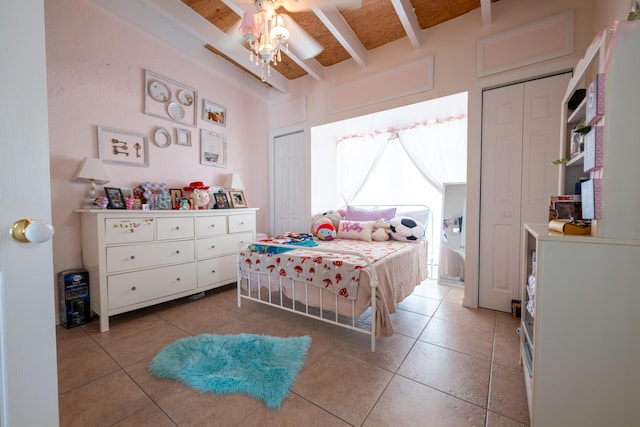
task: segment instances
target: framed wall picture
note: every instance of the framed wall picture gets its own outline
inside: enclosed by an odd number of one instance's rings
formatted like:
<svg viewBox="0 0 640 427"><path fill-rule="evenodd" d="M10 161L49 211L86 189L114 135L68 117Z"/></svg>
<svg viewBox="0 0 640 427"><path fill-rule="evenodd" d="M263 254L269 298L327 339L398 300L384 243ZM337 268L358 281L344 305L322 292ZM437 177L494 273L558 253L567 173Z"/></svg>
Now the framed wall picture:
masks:
<svg viewBox="0 0 640 427"><path fill-rule="evenodd" d="M210 131L201 128L200 163L203 165L213 166L222 168L226 168L227 162L227 145L226 136Z"/></svg>
<svg viewBox="0 0 640 427"><path fill-rule="evenodd" d="M220 105L214 103L203 98L203 120L213 123L220 126L226 126L226 108Z"/></svg>
<svg viewBox="0 0 640 427"><path fill-rule="evenodd" d="M187 129L176 128L176 144L179 145L186 146L190 146L192 145L191 136L191 131Z"/></svg>
<svg viewBox="0 0 640 427"><path fill-rule="evenodd" d="M123 165L145 167L149 166L148 159L148 140L146 135L138 133L98 126L98 154L103 163L119 164Z"/></svg>
<svg viewBox="0 0 640 427"><path fill-rule="evenodd" d="M108 187L104 187L104 190L109 203L108 206L109 209L126 209L126 206L124 198L120 188Z"/></svg>
<svg viewBox="0 0 640 427"><path fill-rule="evenodd" d="M234 208L244 208L248 207L245 196L243 191L239 190L230 190L229 193L230 197L231 205Z"/></svg>
<svg viewBox="0 0 640 427"><path fill-rule="evenodd" d="M144 95L144 112L145 114L192 127L196 127L197 111L197 91L188 86L148 70L145 70Z"/></svg>

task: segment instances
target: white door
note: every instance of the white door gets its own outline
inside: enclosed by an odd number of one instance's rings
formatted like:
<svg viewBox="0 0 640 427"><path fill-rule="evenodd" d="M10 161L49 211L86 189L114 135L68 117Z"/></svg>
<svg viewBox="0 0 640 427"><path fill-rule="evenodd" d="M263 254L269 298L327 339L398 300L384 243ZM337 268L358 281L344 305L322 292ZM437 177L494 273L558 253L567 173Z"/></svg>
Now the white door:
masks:
<svg viewBox="0 0 640 427"><path fill-rule="evenodd" d="M549 197L557 192L559 169L551 164L558 156L560 120L560 105L571 74L559 75L485 91L483 97L481 193L479 298L479 306L511 313L511 300L520 298L519 294L520 242L523 222L544 223L548 221L548 209Z"/></svg>
<svg viewBox="0 0 640 427"><path fill-rule="evenodd" d="M274 137L274 228L273 235L278 235L285 232L308 232L309 225L308 202L308 182L306 138L303 131Z"/></svg>
<svg viewBox="0 0 640 427"><path fill-rule="evenodd" d="M43 243L19 243L10 238L8 231L13 222L24 217L50 222L51 218L44 21L43 0L3 0L0 4L0 92L6 102L0 103L0 211L0 292L0 426L58 426L57 370L56 365L54 278L51 241Z"/></svg>

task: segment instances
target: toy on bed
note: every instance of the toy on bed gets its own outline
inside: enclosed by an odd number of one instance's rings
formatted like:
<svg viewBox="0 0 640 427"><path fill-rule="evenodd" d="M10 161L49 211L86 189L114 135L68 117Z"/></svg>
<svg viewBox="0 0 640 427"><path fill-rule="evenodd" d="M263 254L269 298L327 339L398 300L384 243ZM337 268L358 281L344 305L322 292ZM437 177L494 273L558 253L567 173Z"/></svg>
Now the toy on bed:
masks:
<svg viewBox="0 0 640 427"><path fill-rule="evenodd" d="M414 219L406 217L394 217L390 222L391 238L395 240L409 242L415 242L425 239L425 227L414 220Z"/></svg>
<svg viewBox="0 0 640 427"><path fill-rule="evenodd" d="M336 229L331 221L332 220L325 216L321 216L315 220L313 226L313 230L314 234L318 239L322 240L329 241L333 240L336 236Z"/></svg>
<svg viewBox="0 0 640 427"><path fill-rule="evenodd" d="M373 241L386 241L390 239L391 229L391 224L389 220L385 219L379 219L373 222L373 231L371 236Z"/></svg>

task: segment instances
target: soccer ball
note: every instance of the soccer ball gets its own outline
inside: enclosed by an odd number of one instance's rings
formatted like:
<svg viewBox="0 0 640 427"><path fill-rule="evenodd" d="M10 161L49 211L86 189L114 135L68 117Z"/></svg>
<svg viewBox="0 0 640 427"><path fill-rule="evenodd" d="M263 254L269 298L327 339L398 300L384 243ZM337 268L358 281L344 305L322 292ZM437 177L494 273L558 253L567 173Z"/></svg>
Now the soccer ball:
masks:
<svg viewBox="0 0 640 427"><path fill-rule="evenodd" d="M423 226L412 219L407 217L396 217L390 220L391 236L394 240L412 242L416 242L425 238L425 230Z"/></svg>

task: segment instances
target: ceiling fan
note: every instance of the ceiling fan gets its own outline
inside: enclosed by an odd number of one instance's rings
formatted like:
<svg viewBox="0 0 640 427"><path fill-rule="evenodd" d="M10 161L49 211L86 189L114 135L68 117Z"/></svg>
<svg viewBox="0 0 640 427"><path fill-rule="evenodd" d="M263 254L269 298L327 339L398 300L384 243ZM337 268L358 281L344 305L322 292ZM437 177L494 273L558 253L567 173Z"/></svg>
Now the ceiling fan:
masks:
<svg viewBox="0 0 640 427"><path fill-rule="evenodd" d="M290 40L296 54L302 59L308 59L317 56L324 48L288 15L277 11L281 7L292 13L306 11L316 8L357 8L361 6L362 0L238 0L239 5L244 12L241 21L232 27L232 31L241 36L241 42L248 44L251 55L251 60L260 66L263 82L270 73L271 65L275 66L282 60L281 53L283 49L288 54Z"/></svg>

